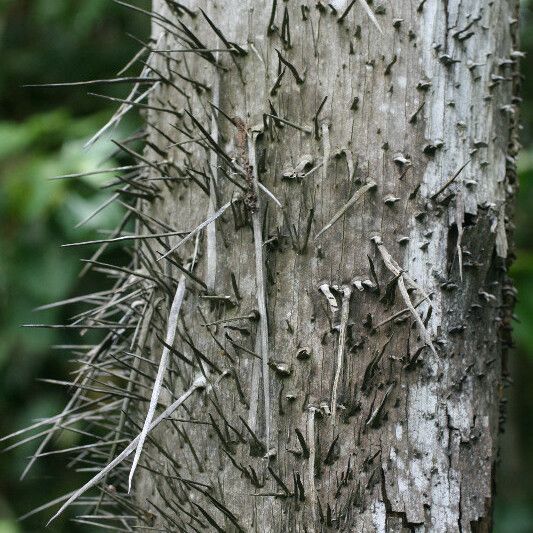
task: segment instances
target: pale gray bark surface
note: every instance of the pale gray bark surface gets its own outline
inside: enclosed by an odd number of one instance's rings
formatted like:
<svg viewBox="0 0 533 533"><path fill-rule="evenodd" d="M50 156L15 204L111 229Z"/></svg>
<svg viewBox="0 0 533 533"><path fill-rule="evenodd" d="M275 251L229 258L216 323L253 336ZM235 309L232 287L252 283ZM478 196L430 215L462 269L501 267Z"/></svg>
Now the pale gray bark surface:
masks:
<svg viewBox="0 0 533 533"><path fill-rule="evenodd" d="M173 417L149 434L133 484L135 502L154 517L153 526L172 531L217 530L261 532L368 531L489 531L501 400L504 343L510 294L505 275L507 207L514 185L514 166L515 0L438 0L371 3L381 33L359 0L340 21L350 2L279 1L272 16L272 2L230 0L182 2L195 16L171 1L153 0L153 49L166 51L193 47L227 48L198 9L202 8L226 38L247 53L153 52L148 62L164 79L150 94L146 112L150 141L144 156L157 163L170 159L166 174L179 180L159 183L160 198L139 204L142 211L170 226L152 231L191 231L233 198L233 204L205 230L168 255L215 289L208 292L188 275L173 351L159 401L166 406L186 391L198 373L205 372L212 386L188 399ZM159 364L172 296L157 290L152 301L159 301L148 326L145 354ZM158 276L174 290L182 273L167 260L153 261L183 237L171 237L166 247L156 240L144 241L140 249ZM131 403L130 416L142 427L148 403ZM373 182L356 202L319 235L356 192ZM206 130L227 155L214 154ZM146 177L161 178L161 168L148 170ZM170 139L179 142L197 140L168 150ZM254 185L254 173L271 195ZM467 163L453 183L435 195ZM213 102L234 122L214 111ZM144 362L140 370L154 373Z"/></svg>

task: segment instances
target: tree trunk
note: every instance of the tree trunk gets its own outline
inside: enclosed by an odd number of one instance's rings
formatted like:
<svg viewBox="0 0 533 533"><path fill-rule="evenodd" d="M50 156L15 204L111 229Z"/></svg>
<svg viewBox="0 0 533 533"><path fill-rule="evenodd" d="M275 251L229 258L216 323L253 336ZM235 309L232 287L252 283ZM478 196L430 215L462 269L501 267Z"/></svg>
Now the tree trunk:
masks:
<svg viewBox="0 0 533 533"><path fill-rule="evenodd" d="M169 531L319 532L489 531L509 319L514 294L506 277L510 202L514 189L516 52L516 0L422 0L417 2L301 1L188 0L153 0L153 38L146 73L159 77L144 107L149 136L145 153L147 186L160 188L155 201L139 200L139 232L182 232L170 237L144 239L137 248L136 267L157 281L137 334L138 351L157 365L141 360L138 393L149 398L167 329L167 367L161 365L162 388L152 401L167 406L188 391L178 410L148 435L133 482L134 499L141 510L138 526ZM134 435L145 422L147 402L129 403Z"/></svg>
<svg viewBox="0 0 533 533"><path fill-rule="evenodd" d="M172 142L185 143L167 153L179 182L162 188L160 198L141 209L177 230L189 232L230 201L230 206L200 233L159 262L173 281L183 276L187 296L180 312L175 346L191 363L173 353L169 383L178 397L200 371L206 374L212 386L183 405L180 422L166 423L154 433L144 461L153 468L140 473L135 485L136 500L143 507L149 499L159 510L155 525L188 531L200 524L226 531L490 531L505 342L510 290L506 276L508 201L515 185L514 162L515 1L432 1L366 5L364 1L298 2L189 1L190 13L172 1L153 0L153 49L213 49L217 52L154 52L150 63L165 80L150 96L149 143L145 156L152 161L162 161L158 150ZM206 287L174 268L171 258L193 270ZM149 352L158 361L162 344L154 335ZM169 305L162 304L155 326L165 324ZM193 485L173 480L171 473L195 481ZM170 238L170 251L184 236ZM159 169L150 169L150 178L162 177ZM149 240L156 253L165 249Z"/></svg>

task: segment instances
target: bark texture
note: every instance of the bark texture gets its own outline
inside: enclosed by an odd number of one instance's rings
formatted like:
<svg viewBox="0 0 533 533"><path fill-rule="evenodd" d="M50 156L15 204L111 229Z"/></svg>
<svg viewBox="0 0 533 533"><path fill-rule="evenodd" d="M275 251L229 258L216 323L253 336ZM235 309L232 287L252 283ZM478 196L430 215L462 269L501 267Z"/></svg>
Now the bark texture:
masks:
<svg viewBox="0 0 533 533"><path fill-rule="evenodd" d="M506 303L513 294L506 281L508 199L515 185L514 169L515 1L441 0L373 4L369 14L364 2L308 2L188 1L192 15L172 2L154 0L153 47L162 50L190 48L224 49L236 42L234 52L152 53L151 64L182 89L164 82L150 95L150 104L173 112L147 111L151 144L166 147L165 133L177 142L200 139L170 152L177 175L210 183L203 191L192 179L162 189L160 198L142 210L165 221L176 230L189 231L230 200L232 207L209 226L217 231L188 241L167 257L195 263L194 274L204 281L216 253L209 292L189 279L175 347L196 364L192 365L174 357L174 395L186 389L201 365L214 385L181 411L194 422L167 423L155 432L145 461L200 484L195 488L153 475L152 469L142 472L134 485L138 504L153 500L161 510L156 525L188 531L202 523L226 531L489 531L502 385L502 328L507 328ZM149 351L157 361L162 345L154 335ZM145 156L156 162L161 156L148 146ZM176 279L179 273L167 262L168 275ZM218 36L201 11L220 29Z"/></svg>
<svg viewBox="0 0 533 533"><path fill-rule="evenodd" d="M137 352L137 359L123 359L129 380L118 428L136 436L145 422L148 402L130 401L149 396L163 351L161 390L151 402L167 407L180 397L179 408L148 434L133 481L135 523L142 530L184 531L309 532L325 531L368 532L489 532L510 308L514 295L506 277L510 205L514 187L516 61L516 0L424 0L393 2L336 1L153 0L151 47L144 74L158 77L143 102L148 136L137 194L145 196L157 187L155 199L137 201L139 234L181 233L139 241L132 273L145 285L125 319L136 326L129 349ZM125 479L120 472L108 480L112 501L122 501ZM112 350L115 365L124 355Z"/></svg>

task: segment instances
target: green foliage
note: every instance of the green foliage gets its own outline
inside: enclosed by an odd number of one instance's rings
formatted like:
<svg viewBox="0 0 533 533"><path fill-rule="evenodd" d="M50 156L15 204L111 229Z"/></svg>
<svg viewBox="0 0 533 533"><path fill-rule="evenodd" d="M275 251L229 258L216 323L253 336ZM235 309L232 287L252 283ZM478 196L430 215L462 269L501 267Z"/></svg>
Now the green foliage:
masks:
<svg viewBox="0 0 533 533"><path fill-rule="evenodd" d="M531 212L531 205L533 205L533 149L529 149L522 154L519 161L520 193L517 200L517 206L515 219L516 227L517 258L512 267L511 274L519 291L519 298L515 311L518 319L514 325L514 337L524 355L533 358L533 329L532 325L533 313L533 218Z"/></svg>
<svg viewBox="0 0 533 533"><path fill-rule="evenodd" d="M73 227L111 194L98 191L98 186L109 178L103 175L76 180L49 180L54 176L68 173L83 172L94 168L109 155L97 146L89 151L82 150L82 140L103 123L98 114L75 122L65 110L34 116L22 124L5 122L0 124L0 164L2 168L0 183L0 244L5 259L0 267L0 291L9 313L3 320L3 330L0 339L0 367L15 346L34 350L46 347L56 334L48 330L21 336L20 326L32 316L31 307L61 298L72 290L79 270L77 259L82 258L82 251L66 252L59 247L61 243L93 237L96 227L112 227L120 215L116 206L111 205L91 220L79 231ZM48 312L46 319L57 319L57 312Z"/></svg>
<svg viewBox="0 0 533 533"><path fill-rule="evenodd" d="M87 151L82 144L105 123L114 109L99 99L88 97L84 87L58 89L21 87L22 85L110 77L134 55L139 46L126 32L145 40L149 21L107 0L74 1L70 0L0 0L0 249L0 435L28 425L36 419L56 414L66 402L68 392L57 387L36 382L36 377L63 377L71 370L64 352L50 349L53 344L79 343L79 339L70 330L20 329L23 323L64 323L74 310L57 308L38 312L33 311L37 306L96 290L94 276L79 277L80 259L88 255L87 249L75 248L61 249L63 243L103 237L99 231L115 227L122 215L116 206L110 205L80 228L74 227L112 194L99 188L111 179L105 174L80 179L50 180L53 176L92 170L110 156L109 143L99 143ZM18 524L16 518L43 503L64 494L79 484L82 479L75 473L64 472L64 459L52 456L39 461L29 479L21 484L18 479L30 454L35 448L35 442L0 456L0 533L25 533L43 530L46 512ZM51 529L55 532L88 531L65 518ZM138 119L130 117L113 136L120 138L139 127ZM68 447L78 444L79 436L65 431L54 447ZM107 94L124 97L126 87L113 86L105 89ZM104 166L119 164L114 156Z"/></svg>
<svg viewBox="0 0 533 533"><path fill-rule="evenodd" d="M20 531L19 527L17 523L11 520L0 519L0 533L19 533Z"/></svg>
<svg viewBox="0 0 533 533"><path fill-rule="evenodd" d="M95 228L113 228L121 216L117 206L112 204L81 228L75 229L75 225L105 200L112 193L99 190L99 186L110 178L104 174L79 180L48 180L53 176L93 169L110 155L98 145L87 151L82 148L83 140L103 124L103 116L93 115L77 120L64 110L34 116L23 123L0 122L0 248L3 252L0 267L0 324L0 410L12 416L1 426L3 434L30 424L32 420L57 413L64 400L64 392L43 386L36 389L34 382L36 376L66 375L64 355L51 353L50 346L75 340L66 331L45 329L22 331L21 324L29 322L46 323L63 323L66 318L62 309L58 308L36 313L32 311L36 306L62 299L74 293L90 291L89 287L81 286L78 276L80 268L79 260L87 254L83 249L61 249L60 245L66 242L98 238ZM16 481L31 447L23 447L3 472L15 485L13 490L23 489ZM27 499L26 511L43 499L35 494ZM31 390L38 390L38 402L26 396ZM58 490L64 491L66 487L57 482ZM72 442L60 443L71 447ZM108 164L117 163L111 159Z"/></svg>

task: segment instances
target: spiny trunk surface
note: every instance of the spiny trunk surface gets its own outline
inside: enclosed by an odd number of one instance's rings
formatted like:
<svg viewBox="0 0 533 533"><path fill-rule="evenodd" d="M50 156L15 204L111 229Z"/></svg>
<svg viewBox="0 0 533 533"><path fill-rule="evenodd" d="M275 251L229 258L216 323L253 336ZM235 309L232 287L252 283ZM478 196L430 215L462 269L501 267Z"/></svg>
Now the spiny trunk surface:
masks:
<svg viewBox="0 0 533 533"><path fill-rule="evenodd" d="M150 138L144 156L158 164L168 158L167 173L176 180L160 182L160 197L152 203L140 201L141 211L185 233L164 243L147 239L138 252L149 261L171 249L189 232L231 202L219 217L156 264L160 277L172 285L183 275L174 265L181 262L201 283L184 274L185 295L160 402L166 405L188 388L197 375L205 373L212 386L190 397L172 418L150 433L133 485L137 504L155 514L153 526L175 531L207 530L265 532L368 531L489 531L509 303L513 297L506 278L508 202L515 184L514 168L515 0L435 0L371 3L369 12L364 2L193 0L181 2L154 0L151 66L163 80L150 94L146 116ZM149 326L144 351L158 364L172 298L160 292ZM147 406L142 402L133 413L142 426ZM152 168L145 177L161 179L161 170Z"/></svg>

